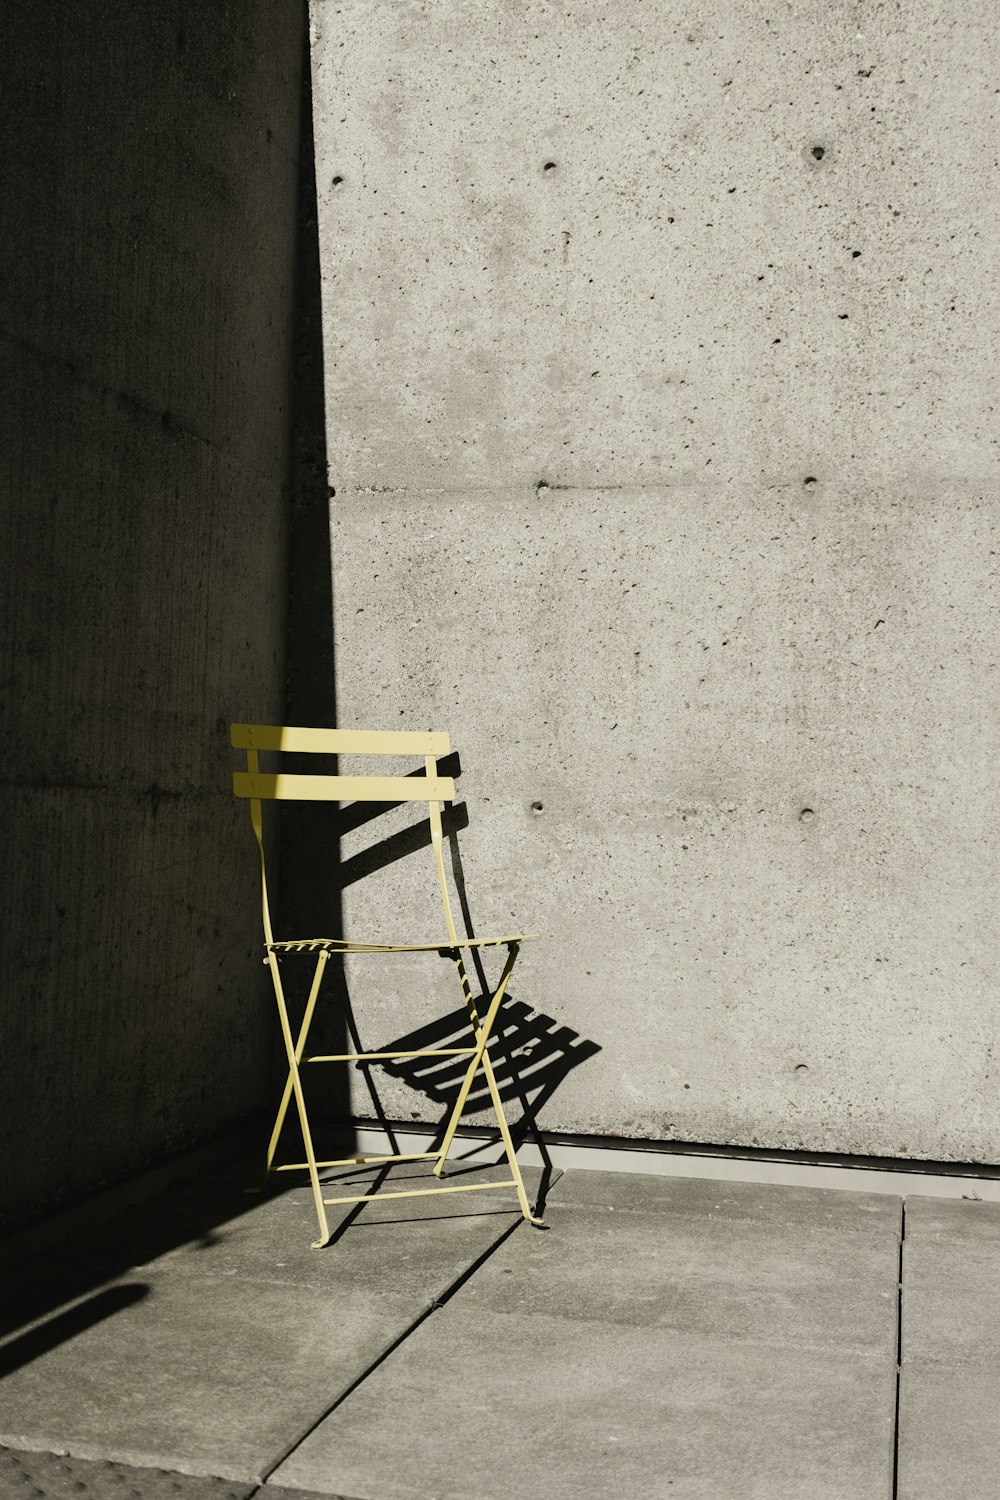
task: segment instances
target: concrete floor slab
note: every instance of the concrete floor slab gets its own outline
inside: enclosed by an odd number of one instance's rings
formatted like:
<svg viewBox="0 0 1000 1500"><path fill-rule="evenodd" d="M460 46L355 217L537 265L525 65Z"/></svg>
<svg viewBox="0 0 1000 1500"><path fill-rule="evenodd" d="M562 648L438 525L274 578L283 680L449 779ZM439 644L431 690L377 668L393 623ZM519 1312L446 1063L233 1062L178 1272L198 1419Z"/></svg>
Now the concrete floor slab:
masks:
<svg viewBox="0 0 1000 1500"><path fill-rule="evenodd" d="M911 1241L908 1237L903 1243L902 1354L904 1360L934 1360L940 1362L986 1361L995 1365L1000 1358L1000 1239L992 1241L975 1238L953 1241Z"/></svg>
<svg viewBox="0 0 1000 1500"><path fill-rule="evenodd" d="M245 1184L254 1180L254 1170L244 1162L194 1181L180 1181L140 1210L130 1209L74 1237L71 1255L64 1244L15 1269L19 1292L16 1314L20 1325L51 1308L54 1287L63 1303L121 1275L141 1271L144 1278L181 1273L255 1277L302 1286L328 1287L332 1263L310 1247L317 1227L310 1189L283 1175L262 1197L245 1193ZM337 1252L337 1277L354 1285L390 1286L397 1291L423 1287L439 1266L450 1277L459 1255L475 1259L491 1235L520 1214L514 1191L501 1189L435 1198L373 1201L356 1210L329 1208L330 1229L350 1225L329 1247ZM395 1167L383 1185L389 1192L433 1183L427 1163ZM328 1173L323 1178L327 1194L365 1192L373 1175ZM506 1166L474 1169L456 1168L444 1184L507 1179ZM374 1225L397 1226L399 1233L385 1233L374 1257L368 1239ZM529 1196L536 1196L543 1175L538 1168L523 1171ZM473 1240L459 1248L461 1224L469 1226ZM0 1318L0 1334L11 1325Z"/></svg>
<svg viewBox="0 0 1000 1500"><path fill-rule="evenodd" d="M708 1339L669 1331L535 1315L521 1319L486 1310L473 1317L461 1296L427 1321L336 1410L274 1474L280 1484L355 1495L364 1500L567 1500L621 1494L637 1500L886 1500L891 1492L895 1367L887 1360Z"/></svg>
<svg viewBox="0 0 1000 1500"><path fill-rule="evenodd" d="M291 1489L268 1482L258 1493L256 1500L357 1500L357 1497L341 1496L333 1496L328 1492L320 1496L320 1492L302 1490L301 1488Z"/></svg>
<svg viewBox="0 0 1000 1500"><path fill-rule="evenodd" d="M986 1500L1000 1493L1000 1411L996 1396L995 1365L938 1363L911 1360L904 1363L900 1391L898 1500Z"/></svg>
<svg viewBox="0 0 1000 1500"><path fill-rule="evenodd" d="M137 1299L6 1375L0 1402L0 1441L16 1447L60 1448L78 1456L248 1480L256 1478L306 1424L406 1328L428 1299L353 1292L333 1279L327 1297L305 1289L231 1277L163 1276L151 1284L129 1279L112 1290L136 1291Z"/></svg>
<svg viewBox="0 0 1000 1500"><path fill-rule="evenodd" d="M906 1238L910 1243L928 1240L962 1241L975 1240L995 1241L1000 1246L1000 1203L981 1201L977 1199L948 1199L914 1196L905 1200Z"/></svg>
<svg viewBox="0 0 1000 1500"><path fill-rule="evenodd" d="M550 1208L598 1206L610 1211L695 1215L737 1221L800 1225L811 1230L824 1229L855 1233L899 1236L901 1226L901 1199L882 1194L843 1191L833 1192L822 1188L777 1186L741 1181L722 1181L697 1178L670 1178L648 1174L570 1170L554 1185L547 1199Z"/></svg>
<svg viewBox="0 0 1000 1500"><path fill-rule="evenodd" d="M518 1500L522 1496L681 1496L693 1500L888 1500L893 1442L898 1200L714 1182L626 1179L620 1173L570 1173L551 1188L545 1233L518 1223L513 1193L373 1202L326 1251L312 1251L311 1197L301 1185L262 1200L242 1196L245 1167L192 1180L20 1269L18 1285L25 1293L0 1353L10 1372L0 1391L0 1442L91 1458L252 1483L288 1452L264 1490L269 1500L290 1500L280 1489L365 1500ZM491 1250L443 1307L434 1304ZM424 1166L396 1168L419 1181Z"/></svg>
<svg viewBox="0 0 1000 1500"><path fill-rule="evenodd" d="M79 1254L75 1243L44 1258L23 1280L24 1298L0 1347L0 1364L8 1371L0 1395L0 1440L16 1447L57 1449L77 1455L252 1481L517 1219L515 1194L486 1191L440 1199L408 1199L369 1206L336 1242L320 1252L308 1247L314 1231L309 1190L296 1188L212 1229L201 1208L202 1182L148 1207L145 1215L96 1228ZM486 1181L505 1176L505 1169L486 1169L465 1180ZM100 1273L124 1260L134 1269L110 1278Z"/></svg>
<svg viewBox="0 0 1000 1500"><path fill-rule="evenodd" d="M330 1227L346 1226L328 1249L336 1255L338 1285L419 1295L430 1284L437 1285L455 1274L456 1254L474 1261L489 1239L521 1215L513 1189L420 1199L374 1199L357 1210L328 1208ZM178 1274L239 1276L323 1289L330 1285L329 1257L310 1248L317 1231L310 1188L299 1186L278 1195L259 1198L253 1211L165 1251L132 1261L145 1275ZM395 1167L383 1182L384 1192L398 1192L438 1185L427 1163ZM331 1196L366 1192L374 1179L370 1172L324 1176L324 1192ZM453 1170L441 1186L508 1180L507 1166ZM541 1174L535 1169L524 1174L529 1193L535 1192ZM371 1242L378 1235L377 1254ZM141 1255L141 1241L134 1248Z"/></svg>
<svg viewBox="0 0 1000 1500"><path fill-rule="evenodd" d="M997 1412L995 1375L1000 1357L1000 1213L995 1205L975 1201L906 1199L906 1237L903 1244L901 1371L899 1409L899 1500L984 1500L1000 1491L1000 1417Z"/></svg>
<svg viewBox="0 0 1000 1500"><path fill-rule="evenodd" d="M628 1325L815 1349L881 1353L896 1358L898 1249L886 1236L833 1235L792 1225L655 1213L612 1214L598 1207L549 1210L549 1233L518 1232L497 1251L483 1271L463 1288L462 1302L473 1318L485 1309L531 1316L542 1313L574 1320Z"/></svg>
<svg viewBox="0 0 1000 1500"><path fill-rule="evenodd" d="M382 1500L519 1500L537 1496L719 1497L764 1500L888 1497L891 1487L894 1414L898 1223L883 1203L840 1206L845 1194L794 1193L783 1208L784 1188L728 1195L716 1184L654 1183L615 1174L569 1172L551 1192L545 1234L519 1228L440 1311L435 1312L359 1386L275 1472L277 1483ZM809 1228L808 1203L822 1226Z"/></svg>

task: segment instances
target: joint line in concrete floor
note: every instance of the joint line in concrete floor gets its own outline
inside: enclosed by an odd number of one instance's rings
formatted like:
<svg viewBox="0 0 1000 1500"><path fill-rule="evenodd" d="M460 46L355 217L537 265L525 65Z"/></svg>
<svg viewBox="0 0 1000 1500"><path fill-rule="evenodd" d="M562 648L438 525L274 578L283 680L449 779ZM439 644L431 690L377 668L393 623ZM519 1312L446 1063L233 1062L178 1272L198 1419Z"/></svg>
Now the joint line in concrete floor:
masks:
<svg viewBox="0 0 1000 1500"><path fill-rule="evenodd" d="M893 1500L897 1500L899 1473L900 1422L901 1373L902 1355L902 1327L903 1263L904 1245L906 1230L906 1204L903 1198L901 1210L897 1295L897 1334L894 1419L892 1483L891 1495Z"/></svg>
<svg viewBox="0 0 1000 1500"><path fill-rule="evenodd" d="M525 1221L519 1214L515 1222L502 1231L498 1237L436 1297L416 1315L406 1328L327 1404L263 1470L256 1486L244 1500L253 1500L261 1494L261 1489L275 1472L349 1396L437 1310L448 1302L476 1273L480 1268Z"/></svg>

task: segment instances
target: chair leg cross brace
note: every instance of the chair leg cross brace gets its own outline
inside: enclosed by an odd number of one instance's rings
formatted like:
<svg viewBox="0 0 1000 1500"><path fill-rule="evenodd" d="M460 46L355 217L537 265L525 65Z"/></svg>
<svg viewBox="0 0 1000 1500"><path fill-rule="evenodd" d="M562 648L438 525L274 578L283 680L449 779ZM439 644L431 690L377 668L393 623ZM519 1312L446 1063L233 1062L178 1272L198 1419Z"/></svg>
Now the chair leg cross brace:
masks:
<svg viewBox="0 0 1000 1500"><path fill-rule="evenodd" d="M330 950L320 950L298 1037L294 1041L275 953L269 950L268 957L289 1069L267 1150L264 1179L272 1172L295 1169L308 1170L321 1238L313 1242L314 1249L324 1246L331 1236L325 1207L371 1201L377 1198L416 1197L482 1190L516 1189L521 1212L526 1220L540 1226L543 1221L532 1215L488 1050L492 1028L501 1005L518 952L518 945L512 942L500 981L491 997L485 1016L480 1019L459 949L447 950L455 963L469 1013L475 1044L471 1049L448 1049L458 1055L472 1055L438 1152L352 1157L331 1161L316 1160L299 1072ZM512 1174L509 1181L324 1198L317 1169L343 1165L383 1165L401 1161L434 1160L434 1175L440 1178L476 1073L482 1067ZM306 1161L285 1166L274 1165L277 1146L293 1096L300 1124ZM380 1052L377 1057L441 1055L430 1048L424 1052ZM358 1053L358 1060L364 1060L369 1054ZM335 1060L318 1057L316 1061Z"/></svg>

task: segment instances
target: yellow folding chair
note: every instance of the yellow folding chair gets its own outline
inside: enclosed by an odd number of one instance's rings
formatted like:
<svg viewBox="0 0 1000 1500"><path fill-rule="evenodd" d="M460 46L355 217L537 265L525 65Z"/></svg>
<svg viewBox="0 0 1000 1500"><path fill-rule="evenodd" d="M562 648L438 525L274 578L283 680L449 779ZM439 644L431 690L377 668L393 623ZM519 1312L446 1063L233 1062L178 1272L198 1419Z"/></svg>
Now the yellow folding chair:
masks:
<svg viewBox="0 0 1000 1500"><path fill-rule="evenodd" d="M232 745L247 752L247 769L233 774L234 794L249 800L252 823L260 853L266 961L272 977L289 1071L266 1153L266 1172L305 1170L309 1175L319 1227L318 1249L330 1240L326 1207L369 1201L375 1196L400 1198L508 1188L515 1189L523 1216L534 1225L543 1222L532 1215L488 1050L490 1038L524 935L459 939L453 917L443 861L442 803L455 800L454 780L437 774L436 757L449 753L449 737L442 733L354 731L238 724L232 726ZM261 804L264 799L382 803L427 802L433 847L447 937L428 943L383 944L323 938L275 941L270 920ZM327 963L333 954L392 954L431 952L453 961L470 1019L473 1046L459 1048L306 1055L308 1036ZM304 1064L365 1062L398 1058L468 1056L469 1063L438 1151L349 1158L317 1161L299 1072ZM475 1076L483 1069L511 1172L510 1180L324 1198L318 1170L340 1166L381 1165L398 1161L434 1161L433 1175L440 1177ZM272 752L424 757L424 775L389 776L305 775L260 771L259 755ZM278 963L279 954L316 953L316 964L298 1036L293 1038ZM507 955L499 981L481 1016L462 956L463 950L506 945ZM298 1114L306 1161L275 1165L278 1143L293 1096Z"/></svg>

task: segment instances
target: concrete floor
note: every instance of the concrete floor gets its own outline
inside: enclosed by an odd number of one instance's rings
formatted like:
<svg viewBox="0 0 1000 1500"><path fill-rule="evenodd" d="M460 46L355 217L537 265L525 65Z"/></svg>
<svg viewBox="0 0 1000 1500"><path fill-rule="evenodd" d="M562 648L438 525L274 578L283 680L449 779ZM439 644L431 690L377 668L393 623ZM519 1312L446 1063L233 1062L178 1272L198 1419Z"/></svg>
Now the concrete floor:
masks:
<svg viewBox="0 0 1000 1500"><path fill-rule="evenodd" d="M315 1252L309 1193L298 1185L263 1200L244 1194L245 1162L172 1182L157 1196L10 1268L0 1350L0 1497L246 1500L282 1500L283 1491L367 1500L486 1500L622 1496L635 1500L976 1500L1000 1492L1000 1421L992 1394L1000 1349L1000 1204L571 1169L547 1184L545 1232L529 1228L512 1212L510 1192L376 1204L349 1218L329 1248ZM420 1166L395 1168L397 1178L422 1175Z"/></svg>

